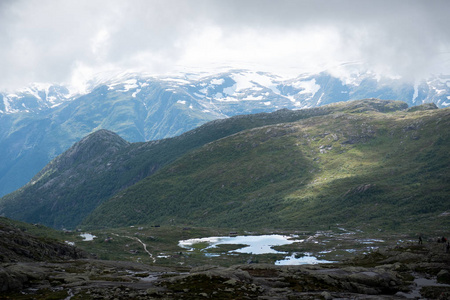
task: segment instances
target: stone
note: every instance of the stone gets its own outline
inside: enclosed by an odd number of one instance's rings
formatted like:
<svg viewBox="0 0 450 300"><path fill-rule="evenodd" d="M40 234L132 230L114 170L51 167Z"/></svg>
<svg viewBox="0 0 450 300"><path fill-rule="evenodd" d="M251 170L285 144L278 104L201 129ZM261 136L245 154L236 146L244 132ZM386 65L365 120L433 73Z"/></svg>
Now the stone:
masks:
<svg viewBox="0 0 450 300"><path fill-rule="evenodd" d="M442 269L437 275L437 282L440 283L446 284L450 284L450 272L446 270Z"/></svg>

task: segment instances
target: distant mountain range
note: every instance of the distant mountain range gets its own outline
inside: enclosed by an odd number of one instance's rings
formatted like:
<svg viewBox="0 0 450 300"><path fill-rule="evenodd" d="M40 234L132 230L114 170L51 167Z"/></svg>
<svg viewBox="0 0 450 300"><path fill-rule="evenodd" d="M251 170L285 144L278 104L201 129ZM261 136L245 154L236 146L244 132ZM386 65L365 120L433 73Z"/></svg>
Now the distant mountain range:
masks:
<svg viewBox="0 0 450 300"><path fill-rule="evenodd" d="M272 74L242 70L233 70L215 75L183 74L177 77L157 77L140 74L125 74L101 78L91 81L86 92L74 94L65 85L35 84L13 93L0 93L0 196L13 191L25 184L50 161L88 134L100 129L107 129L115 132L129 142L143 142L176 136L195 128L209 121L239 115L273 111L284 108L293 109L311 108L342 101L371 98L402 100L411 106L434 102L439 107L450 106L450 76L438 76L413 84L406 83L399 79L380 78L366 72L343 80L326 73L304 75L291 79L285 79Z"/></svg>
<svg viewBox="0 0 450 300"><path fill-rule="evenodd" d="M182 224L200 226L295 228L315 224L329 224L348 223L369 228L394 228L419 224L425 226L449 221L437 217L450 209L447 198L450 191L448 170L450 163L448 152L450 148L450 108L438 109L433 103L409 108L405 102L369 99L298 110L281 109L275 112L245 115L212 121L179 136L155 141L130 143L111 131L100 130L88 135L46 166L24 187L0 199L0 214L31 223L41 223L55 228L83 226L87 228L115 227L142 224Z"/></svg>

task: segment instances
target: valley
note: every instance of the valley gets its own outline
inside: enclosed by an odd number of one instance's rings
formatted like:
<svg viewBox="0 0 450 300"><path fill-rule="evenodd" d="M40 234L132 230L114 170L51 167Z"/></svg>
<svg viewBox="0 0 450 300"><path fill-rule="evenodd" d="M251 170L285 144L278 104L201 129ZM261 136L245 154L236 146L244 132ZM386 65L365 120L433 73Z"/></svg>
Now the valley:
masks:
<svg viewBox="0 0 450 300"><path fill-rule="evenodd" d="M288 110L239 116L210 122L176 137L149 142L131 143L109 130L100 130L85 137L47 165L24 187L0 199L0 217L1 279L0 296L6 299L194 299L199 297L218 299L310 299L354 298L363 299L447 298L450 294L450 256L443 243L435 242L442 236L447 237L450 223L448 158L450 111L428 104L411 107L400 101L366 99L301 110Z"/></svg>
<svg viewBox="0 0 450 300"><path fill-rule="evenodd" d="M360 300L450 300L450 0L363 0L230 0L64 0L0 0L0 300Z"/></svg>
<svg viewBox="0 0 450 300"><path fill-rule="evenodd" d="M169 226L136 226L113 229L96 230L90 233L54 231L25 224L13 222L23 232L58 236L68 244L74 244L90 256L84 258L42 261L3 262L0 266L0 277L3 281L0 294L5 299L114 299L195 299L199 297L219 299L329 299L337 297L365 299L400 299L422 297L444 299L450 295L450 284L449 271L450 255L435 240L447 231L426 232L423 236L423 245L419 245L417 232L411 231L402 233L388 232L366 232L359 230L349 231L342 227L315 231L311 228L294 232L266 230L258 232L248 232L244 230ZM250 237L284 235L295 242L271 248L284 253L255 254L236 251L244 245L220 244L207 250L208 246L201 238L209 236L229 236L231 231L232 237ZM284 265L275 263L287 256L320 258L315 262L310 259L297 264ZM188 249L180 244L181 239L186 240L197 239ZM1 225L0 240L4 238L5 225ZM0 224L4 224L12 222L2 219ZM325 263L323 259L334 260Z"/></svg>

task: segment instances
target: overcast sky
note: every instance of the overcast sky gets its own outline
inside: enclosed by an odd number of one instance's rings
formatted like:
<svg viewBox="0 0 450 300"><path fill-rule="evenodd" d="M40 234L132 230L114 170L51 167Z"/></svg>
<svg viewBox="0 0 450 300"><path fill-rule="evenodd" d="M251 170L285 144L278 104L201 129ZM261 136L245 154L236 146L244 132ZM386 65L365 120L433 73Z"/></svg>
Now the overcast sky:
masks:
<svg viewBox="0 0 450 300"><path fill-rule="evenodd" d="M160 74L169 72L208 69L227 66L274 72L283 75L295 75L327 69L336 73L343 72L338 66L345 62L358 63L377 73L403 76L409 79L423 77L430 73L450 73L450 1L382 0L371 1L351 0L188 0L0 0L0 89L13 89L33 82L81 82L96 73L108 70L140 70Z"/></svg>

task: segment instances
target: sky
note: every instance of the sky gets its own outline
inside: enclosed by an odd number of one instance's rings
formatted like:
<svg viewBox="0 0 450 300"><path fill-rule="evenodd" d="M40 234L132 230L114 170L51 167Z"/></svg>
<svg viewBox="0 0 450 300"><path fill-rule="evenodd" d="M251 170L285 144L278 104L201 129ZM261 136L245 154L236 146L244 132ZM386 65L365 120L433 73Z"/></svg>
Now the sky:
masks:
<svg viewBox="0 0 450 300"><path fill-rule="evenodd" d="M415 80L434 74L450 74L450 0L379 0L375 1L353 0L120 0L0 0L0 89L16 89L34 82L47 82L80 85L97 73L117 71L141 71L153 74L167 74L180 72L203 71L214 72L226 67L251 69L291 77L302 74L326 70L335 75L344 76L362 69L386 76L400 76L406 80Z"/></svg>

